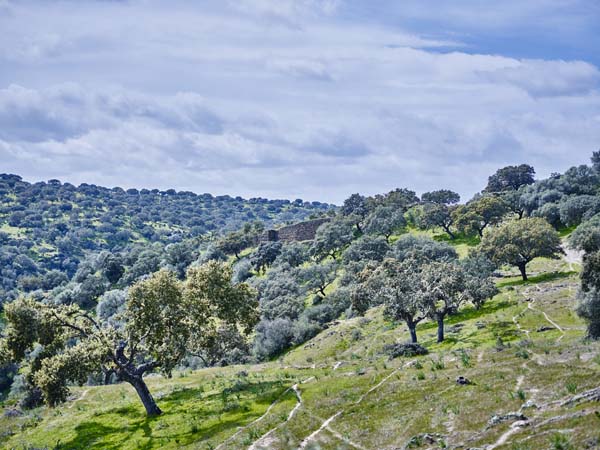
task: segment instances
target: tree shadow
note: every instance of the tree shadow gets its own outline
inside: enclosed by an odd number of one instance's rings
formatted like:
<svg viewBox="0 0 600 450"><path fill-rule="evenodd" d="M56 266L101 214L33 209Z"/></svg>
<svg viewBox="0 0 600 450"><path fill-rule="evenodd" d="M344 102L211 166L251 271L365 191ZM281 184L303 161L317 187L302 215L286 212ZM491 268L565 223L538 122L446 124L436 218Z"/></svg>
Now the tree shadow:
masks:
<svg viewBox="0 0 600 450"><path fill-rule="evenodd" d="M178 446L187 445L210 439L217 435L243 427L265 412L252 409L245 410L241 408L224 411L216 410L205 405L220 404L227 396L223 397L223 392L230 396L239 393L245 393L251 396L250 401L256 405L268 405L282 394L286 387L281 380L265 381L236 380L233 384L223 386L221 390L207 396L201 388L192 388L177 390L161 398L159 403L163 409L163 415L155 417L145 417L142 409L133 404L104 411L95 416L99 419L79 423L74 430L76 434L69 442L57 442L56 449L105 449L114 450L122 448L133 439L138 439L134 446L142 449L159 448L170 442ZM154 422L172 419L173 417L190 422L189 430L169 434L164 428L152 426ZM112 420L116 417L126 423L122 426L110 425L102 422ZM218 415L219 421L208 426L204 425L209 419L214 419Z"/></svg>
<svg viewBox="0 0 600 450"><path fill-rule="evenodd" d="M519 286L551 281L570 277L578 273L575 271L569 271L567 272L550 272L528 277L527 281L520 279L504 281L497 282L497 287L510 287Z"/></svg>

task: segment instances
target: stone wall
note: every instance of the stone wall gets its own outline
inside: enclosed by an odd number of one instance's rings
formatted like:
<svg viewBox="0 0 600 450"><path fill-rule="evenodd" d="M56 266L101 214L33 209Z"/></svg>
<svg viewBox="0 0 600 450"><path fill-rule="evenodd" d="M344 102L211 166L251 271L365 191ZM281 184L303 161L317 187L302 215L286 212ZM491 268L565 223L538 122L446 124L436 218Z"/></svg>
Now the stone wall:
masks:
<svg viewBox="0 0 600 450"><path fill-rule="evenodd" d="M307 221L283 227L276 230L267 230L259 237L259 242L276 241L288 242L313 240L319 226L329 221L330 221L329 217Z"/></svg>

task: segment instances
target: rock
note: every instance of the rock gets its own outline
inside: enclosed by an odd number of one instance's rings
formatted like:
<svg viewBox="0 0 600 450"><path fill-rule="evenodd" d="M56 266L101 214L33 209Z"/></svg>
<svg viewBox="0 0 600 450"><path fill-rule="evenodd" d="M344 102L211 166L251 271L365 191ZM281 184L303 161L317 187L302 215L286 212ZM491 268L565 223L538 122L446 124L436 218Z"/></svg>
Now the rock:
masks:
<svg viewBox="0 0 600 450"><path fill-rule="evenodd" d="M403 449L408 449L417 448L425 445L430 446L436 444L440 444L444 442L445 436L439 433L423 433L412 437L406 444Z"/></svg>
<svg viewBox="0 0 600 450"><path fill-rule="evenodd" d="M456 380L456 383L460 385L469 385L473 384L469 379L463 376L459 376Z"/></svg>
<svg viewBox="0 0 600 450"><path fill-rule="evenodd" d="M543 332L551 330L554 330L555 328L551 326L541 326L535 331L539 332Z"/></svg>
<svg viewBox="0 0 600 450"><path fill-rule="evenodd" d="M452 333L456 333L460 332L464 325L459 323L449 327L447 327L447 332Z"/></svg>
<svg viewBox="0 0 600 450"><path fill-rule="evenodd" d="M15 408L9 408L11 409L6 409L4 413L4 417L11 418L15 417L19 417L23 415L23 412Z"/></svg>
<svg viewBox="0 0 600 450"><path fill-rule="evenodd" d="M534 408L537 409L540 407L536 404L530 399L531 400L528 400L523 404L521 408L524 409Z"/></svg>
<svg viewBox="0 0 600 450"><path fill-rule="evenodd" d="M477 328L478 329L482 329L486 327L486 324L482 322L476 322L475 325Z"/></svg>
<svg viewBox="0 0 600 450"><path fill-rule="evenodd" d="M526 416L521 413L517 412L510 412L503 415L494 415L488 422L488 427L492 427L501 423L510 421L511 422L520 421L525 422L529 420ZM521 427L525 424L520 424Z"/></svg>
<svg viewBox="0 0 600 450"><path fill-rule="evenodd" d="M246 377L248 376L248 372L246 370L243 370L239 371L236 375L236 376L241 377Z"/></svg>

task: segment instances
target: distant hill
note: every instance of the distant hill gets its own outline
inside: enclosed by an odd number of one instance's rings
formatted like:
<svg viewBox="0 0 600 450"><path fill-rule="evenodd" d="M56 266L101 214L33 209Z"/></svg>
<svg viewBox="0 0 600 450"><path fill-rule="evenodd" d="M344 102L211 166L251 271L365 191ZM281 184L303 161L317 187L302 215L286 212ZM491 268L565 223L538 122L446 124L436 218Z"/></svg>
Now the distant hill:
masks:
<svg viewBox="0 0 600 450"><path fill-rule="evenodd" d="M85 183L77 186L57 180L29 183L17 175L0 173L0 295L3 299L14 297L16 289L32 284L42 284L45 289L53 288L62 277L53 272L46 280L39 278L54 270L72 277L86 252L119 251L128 246L155 243L169 244L212 234L219 234L241 228L244 223L259 221L268 226L291 223L318 216L333 207L325 203L256 198L246 199L235 197L169 190L108 188ZM38 277L37 282L29 277Z"/></svg>

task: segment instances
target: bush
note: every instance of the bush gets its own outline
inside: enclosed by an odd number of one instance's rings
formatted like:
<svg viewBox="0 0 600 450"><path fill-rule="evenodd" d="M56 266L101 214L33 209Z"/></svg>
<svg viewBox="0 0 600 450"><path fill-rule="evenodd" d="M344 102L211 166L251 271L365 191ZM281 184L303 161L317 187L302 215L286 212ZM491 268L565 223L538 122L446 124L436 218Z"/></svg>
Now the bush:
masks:
<svg viewBox="0 0 600 450"><path fill-rule="evenodd" d="M406 343L398 343L385 345L383 351L388 355L391 360L398 357L411 357L428 354L428 350L424 347L417 343L408 342Z"/></svg>
<svg viewBox="0 0 600 450"><path fill-rule="evenodd" d="M292 322L288 319L278 318L272 321L263 319L256 327L256 334L254 344L254 353L259 360L263 360L277 355L290 346L294 337L294 331Z"/></svg>

